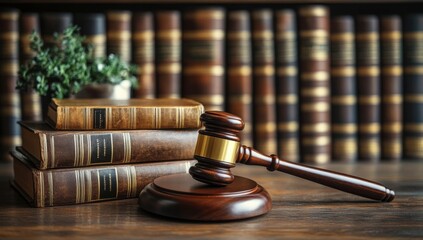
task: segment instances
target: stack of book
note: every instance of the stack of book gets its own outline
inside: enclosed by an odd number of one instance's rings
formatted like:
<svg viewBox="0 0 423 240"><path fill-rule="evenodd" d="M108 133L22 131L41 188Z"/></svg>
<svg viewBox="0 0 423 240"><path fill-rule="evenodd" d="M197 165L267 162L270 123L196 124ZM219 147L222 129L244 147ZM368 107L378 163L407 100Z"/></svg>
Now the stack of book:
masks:
<svg viewBox="0 0 423 240"><path fill-rule="evenodd" d="M187 99L158 99L154 100L142 99L120 100L94 99L69 99L63 100L53 99L49 107L47 120L43 122L20 121L22 145L11 152L14 165L14 178L13 185L34 207L42 207L103 201L117 199L135 198L145 186L159 176L177 173L186 173L194 161L193 156L198 130L201 126L200 117L205 108L200 103Z"/></svg>

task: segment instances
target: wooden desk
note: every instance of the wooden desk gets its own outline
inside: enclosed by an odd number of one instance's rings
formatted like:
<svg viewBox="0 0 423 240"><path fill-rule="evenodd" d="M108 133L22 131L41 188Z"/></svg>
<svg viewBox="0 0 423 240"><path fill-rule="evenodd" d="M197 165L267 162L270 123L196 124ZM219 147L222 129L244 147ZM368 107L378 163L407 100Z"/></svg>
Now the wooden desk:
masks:
<svg viewBox="0 0 423 240"><path fill-rule="evenodd" d="M257 238L266 239L339 239L343 237L358 239L378 238L383 239L390 237L408 239L414 237L423 238L423 162L414 162L371 164L331 164L323 167L330 169L356 175L378 181L396 191L397 197L392 203L378 203L331 189L278 172L270 173L259 167L238 166L233 172L253 179L266 188L273 198L273 208L270 213L260 217L241 221L218 223L199 223L180 221L159 217L146 213L138 207L136 199L90 204L37 209L29 207L25 201L9 186L9 180L12 176L11 164L0 164L0 239L4 238L75 239L131 239L160 237L166 239L196 239L200 238L215 239L253 239Z"/></svg>

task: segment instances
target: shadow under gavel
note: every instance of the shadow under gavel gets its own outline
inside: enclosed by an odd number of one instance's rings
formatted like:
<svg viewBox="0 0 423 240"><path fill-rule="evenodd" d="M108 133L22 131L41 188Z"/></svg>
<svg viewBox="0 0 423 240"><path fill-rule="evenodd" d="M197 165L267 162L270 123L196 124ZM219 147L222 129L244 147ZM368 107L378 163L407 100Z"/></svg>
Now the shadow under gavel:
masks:
<svg viewBox="0 0 423 240"><path fill-rule="evenodd" d="M236 135L242 130L244 126L243 120L234 115L225 112L215 111L209 111L202 114L201 119L204 123L205 129L199 131L199 135L194 155L194 158L199 162L190 168L189 172L194 179L209 184L220 186L224 186L231 183L234 179L234 177L230 170L237 163L264 166L270 171L277 170L330 187L346 192L375 200L385 202L389 202L394 199L395 193L381 184L364 179L331 171L308 166L280 159L275 155L267 156L249 147L240 144L240 140Z"/></svg>

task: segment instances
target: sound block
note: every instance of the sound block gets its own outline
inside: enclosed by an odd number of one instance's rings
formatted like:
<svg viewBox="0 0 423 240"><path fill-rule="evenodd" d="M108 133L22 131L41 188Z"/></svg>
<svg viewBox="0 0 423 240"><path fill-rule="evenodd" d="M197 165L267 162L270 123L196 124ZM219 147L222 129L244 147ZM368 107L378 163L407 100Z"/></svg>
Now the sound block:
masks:
<svg viewBox="0 0 423 240"><path fill-rule="evenodd" d="M261 215L266 213L270 210L272 205L270 196L266 190L255 182L247 178L236 176L234 182L224 187L218 187L199 182L195 180L188 174L177 174L160 177L156 179L142 190L139 196L139 203L142 209L152 213L168 217L188 220L201 221L218 221L235 220L249 218Z"/></svg>

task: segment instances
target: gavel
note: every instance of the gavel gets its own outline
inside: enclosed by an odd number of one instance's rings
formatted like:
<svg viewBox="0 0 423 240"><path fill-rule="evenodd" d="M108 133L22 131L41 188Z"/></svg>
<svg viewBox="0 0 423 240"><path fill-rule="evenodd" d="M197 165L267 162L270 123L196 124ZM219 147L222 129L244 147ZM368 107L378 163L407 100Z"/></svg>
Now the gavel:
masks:
<svg viewBox="0 0 423 240"><path fill-rule="evenodd" d="M330 187L346 192L375 200L383 202L389 202L393 200L395 196L394 191L389 189L382 185L362 178L309 166L280 159L274 154L267 156L252 148L240 144L240 139L237 135L244 127L244 123L241 118L225 112L217 111L207 111L201 115L200 119L204 124L205 129L199 130L199 135L194 153L194 157L198 162L188 170L193 178L201 182L218 186L226 186L234 181L234 177L230 169L234 167L236 163L240 163L251 165L265 166L269 171L273 171L277 170Z"/></svg>

